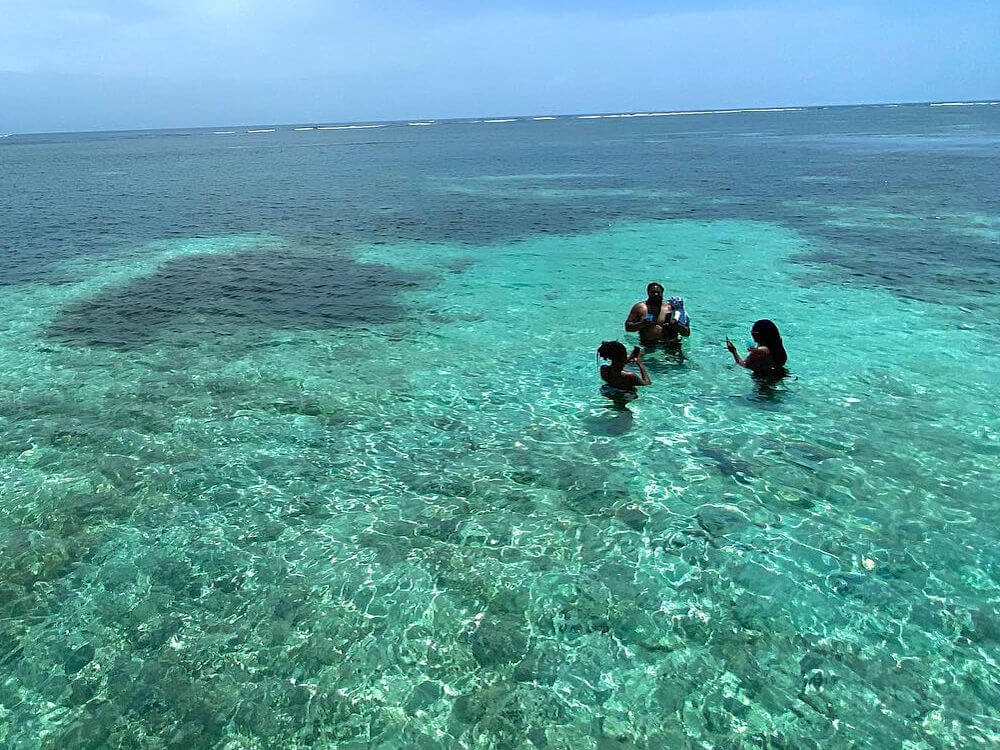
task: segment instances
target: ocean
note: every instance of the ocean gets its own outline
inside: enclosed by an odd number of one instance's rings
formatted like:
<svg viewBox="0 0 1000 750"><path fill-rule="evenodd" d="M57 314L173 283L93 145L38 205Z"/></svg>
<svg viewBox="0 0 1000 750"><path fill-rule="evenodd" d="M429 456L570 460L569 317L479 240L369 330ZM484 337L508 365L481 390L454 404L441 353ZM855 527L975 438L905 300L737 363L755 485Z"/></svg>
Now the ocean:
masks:
<svg viewBox="0 0 1000 750"><path fill-rule="evenodd" d="M1000 104L894 105L679 114L370 123L379 127L249 125L180 131L13 135L0 140L0 742L4 747L226 748L721 748L974 747L1000 743ZM681 353L648 353L652 385L625 407L601 396L594 350L606 338L635 343L622 321L653 279L685 299L693 330ZM724 350L763 316L777 322L789 354L789 376L778 383L756 383Z"/></svg>

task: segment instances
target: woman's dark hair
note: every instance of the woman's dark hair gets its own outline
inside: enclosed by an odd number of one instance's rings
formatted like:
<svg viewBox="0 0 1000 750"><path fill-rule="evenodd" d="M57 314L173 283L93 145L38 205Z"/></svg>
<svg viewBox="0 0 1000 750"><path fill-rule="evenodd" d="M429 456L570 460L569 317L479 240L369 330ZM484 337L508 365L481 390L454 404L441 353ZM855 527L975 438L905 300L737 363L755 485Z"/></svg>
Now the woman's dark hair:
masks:
<svg viewBox="0 0 1000 750"><path fill-rule="evenodd" d="M780 333L774 322L769 319L760 319L755 322L751 328L751 332L759 343L767 347L776 366L780 367L784 366L787 361L787 354L784 347Z"/></svg>
<svg viewBox="0 0 1000 750"><path fill-rule="evenodd" d="M599 357L615 362L619 361L624 362L628 357L628 353L626 347L622 342L616 340L614 341L603 341L597 351Z"/></svg>

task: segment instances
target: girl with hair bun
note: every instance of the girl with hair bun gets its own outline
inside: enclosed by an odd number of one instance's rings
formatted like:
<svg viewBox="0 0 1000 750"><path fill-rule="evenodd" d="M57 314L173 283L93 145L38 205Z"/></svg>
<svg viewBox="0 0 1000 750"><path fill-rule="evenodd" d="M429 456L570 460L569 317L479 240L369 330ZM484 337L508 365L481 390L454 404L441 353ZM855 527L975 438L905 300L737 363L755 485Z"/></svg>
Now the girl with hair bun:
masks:
<svg viewBox="0 0 1000 750"><path fill-rule="evenodd" d="M642 359L641 348L635 347L629 355L624 344L619 341L603 341L597 351L597 355L611 363L600 366L600 376L604 383L602 387L602 394L612 397L636 397L636 386L650 386L651 380ZM624 369L625 365L634 363L638 367L639 374Z"/></svg>

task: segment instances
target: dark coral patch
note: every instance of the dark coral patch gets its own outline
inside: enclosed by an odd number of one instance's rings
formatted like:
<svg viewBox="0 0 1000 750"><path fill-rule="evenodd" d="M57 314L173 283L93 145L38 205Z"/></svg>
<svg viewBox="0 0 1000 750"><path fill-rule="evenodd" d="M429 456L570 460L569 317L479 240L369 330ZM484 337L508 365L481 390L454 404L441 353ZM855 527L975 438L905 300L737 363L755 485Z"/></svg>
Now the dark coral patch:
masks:
<svg viewBox="0 0 1000 750"><path fill-rule="evenodd" d="M368 326L399 322L406 315L397 294L422 282L422 276L385 266L359 264L340 255L315 251L284 251L276 252L247 251L224 255L194 255L168 261L155 273L123 287L108 287L94 296L66 306L46 331L49 339L73 346L99 346L130 350L165 338L179 344L190 338L192 343L212 337L238 336L242 340L268 335L275 330L294 330Z"/></svg>

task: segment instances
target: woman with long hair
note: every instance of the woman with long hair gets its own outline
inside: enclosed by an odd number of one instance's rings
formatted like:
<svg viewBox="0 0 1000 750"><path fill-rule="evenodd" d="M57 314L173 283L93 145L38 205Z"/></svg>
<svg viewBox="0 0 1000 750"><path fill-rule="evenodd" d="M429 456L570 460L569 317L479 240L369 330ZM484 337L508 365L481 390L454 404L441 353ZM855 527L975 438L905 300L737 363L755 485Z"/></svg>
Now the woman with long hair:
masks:
<svg viewBox="0 0 1000 750"><path fill-rule="evenodd" d="M768 319L759 319L753 325L750 332L755 345L750 347L745 358L740 356L735 346L727 336L726 341L726 347L732 355L737 364L750 370L757 375L784 375L787 356L780 333L774 322Z"/></svg>

